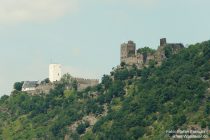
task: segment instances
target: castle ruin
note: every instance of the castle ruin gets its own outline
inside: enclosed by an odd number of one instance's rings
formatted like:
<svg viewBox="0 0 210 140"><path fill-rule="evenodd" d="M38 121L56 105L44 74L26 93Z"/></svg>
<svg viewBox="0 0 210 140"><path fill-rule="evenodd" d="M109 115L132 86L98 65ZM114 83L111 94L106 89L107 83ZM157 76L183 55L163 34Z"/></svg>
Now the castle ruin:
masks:
<svg viewBox="0 0 210 140"><path fill-rule="evenodd" d="M97 79L89 79L79 78L75 78L76 82L77 80L78 91L80 91L86 89L87 87L91 87L95 86L99 84L99 80Z"/></svg>
<svg viewBox="0 0 210 140"><path fill-rule="evenodd" d="M132 41L128 41L128 43L125 43L121 44L121 50L120 57L120 61L128 65L135 65L139 68L150 65L149 64L149 62L154 61L159 65L160 65L163 60L167 58L166 53L166 48L168 48L170 49L172 54L175 54L180 50L184 48L184 45L181 43L167 43L166 38L162 38L161 40L160 38L160 45L157 50L151 52L143 53L139 53L136 49L136 44Z"/></svg>

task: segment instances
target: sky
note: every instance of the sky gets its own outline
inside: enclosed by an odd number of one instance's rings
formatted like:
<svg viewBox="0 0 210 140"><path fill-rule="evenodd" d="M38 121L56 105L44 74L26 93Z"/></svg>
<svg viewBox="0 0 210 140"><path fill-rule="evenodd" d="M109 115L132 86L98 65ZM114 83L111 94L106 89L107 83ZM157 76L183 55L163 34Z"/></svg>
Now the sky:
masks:
<svg viewBox="0 0 210 140"><path fill-rule="evenodd" d="M116 66L120 63L120 44L132 40L137 44L137 48L148 46L155 49L158 47L160 38L166 37L168 42L173 43L193 44L210 39L210 13L210 0L116 0L26 0L0 0L0 92L0 96L5 94L9 95L13 89L13 84L18 81L35 80L42 80L48 77L48 65L51 63L58 63L62 64L62 69L63 73L70 73L73 77L95 78L100 79L105 74L109 74L112 68Z"/></svg>

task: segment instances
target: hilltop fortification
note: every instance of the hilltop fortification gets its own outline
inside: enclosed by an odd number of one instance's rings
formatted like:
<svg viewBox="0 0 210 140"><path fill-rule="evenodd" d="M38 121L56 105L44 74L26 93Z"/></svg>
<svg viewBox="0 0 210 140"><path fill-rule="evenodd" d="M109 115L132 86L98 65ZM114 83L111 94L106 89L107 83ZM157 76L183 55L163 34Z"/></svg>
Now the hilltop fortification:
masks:
<svg viewBox="0 0 210 140"><path fill-rule="evenodd" d="M160 65L162 61L168 57L169 57L169 55L175 54L180 50L184 48L184 45L181 43L167 43L166 38L162 38L161 40L160 38L160 44L157 50L153 50L147 47L148 48L144 48L136 50L136 45L133 41L129 41L126 43L121 44L121 48L120 61L128 65L135 65L139 68L141 68L145 66L148 66L149 62L154 61L159 65Z"/></svg>
<svg viewBox="0 0 210 140"><path fill-rule="evenodd" d="M89 79L79 78L75 78L76 82L77 80L78 85L76 86L78 86L78 90L80 91L83 90L88 87L92 87L97 85L98 83L99 85L99 80L97 79Z"/></svg>

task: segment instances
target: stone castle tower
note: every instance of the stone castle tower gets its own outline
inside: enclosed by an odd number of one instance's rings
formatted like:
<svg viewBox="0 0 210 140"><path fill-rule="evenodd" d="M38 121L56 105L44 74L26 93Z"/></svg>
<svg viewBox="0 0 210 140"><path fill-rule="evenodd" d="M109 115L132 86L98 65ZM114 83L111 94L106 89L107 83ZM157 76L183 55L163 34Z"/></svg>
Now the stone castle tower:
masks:
<svg viewBox="0 0 210 140"><path fill-rule="evenodd" d="M163 46L167 44L166 38L162 38L161 40L160 38L160 46Z"/></svg>
<svg viewBox="0 0 210 140"><path fill-rule="evenodd" d="M50 64L49 67L49 78L50 82L60 81L62 75L61 74L61 64Z"/></svg>
<svg viewBox="0 0 210 140"><path fill-rule="evenodd" d="M158 64L160 65L163 60L166 59L165 50L167 47L171 49L173 55L174 54L175 54L180 50L184 48L184 45L181 43L167 43L166 38L161 38L160 40L160 44L157 50L153 53L147 53L146 55L138 53L136 49L136 45L133 41L129 41L126 43L121 44L120 62L123 62L128 65L135 65L139 68L141 68L145 66L148 66L149 62L154 61Z"/></svg>
<svg viewBox="0 0 210 140"><path fill-rule="evenodd" d="M136 52L136 44L132 41L128 41L128 43L125 43L121 44L121 61L124 61L126 58L135 56Z"/></svg>

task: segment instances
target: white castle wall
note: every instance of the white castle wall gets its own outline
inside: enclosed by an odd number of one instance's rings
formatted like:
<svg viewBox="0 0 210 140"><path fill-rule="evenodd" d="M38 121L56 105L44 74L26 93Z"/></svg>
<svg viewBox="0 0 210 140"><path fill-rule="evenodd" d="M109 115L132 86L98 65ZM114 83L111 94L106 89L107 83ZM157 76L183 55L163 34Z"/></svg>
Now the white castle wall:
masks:
<svg viewBox="0 0 210 140"><path fill-rule="evenodd" d="M59 64L50 64L49 67L49 78L50 82L60 81L62 75L61 74L61 65Z"/></svg>

